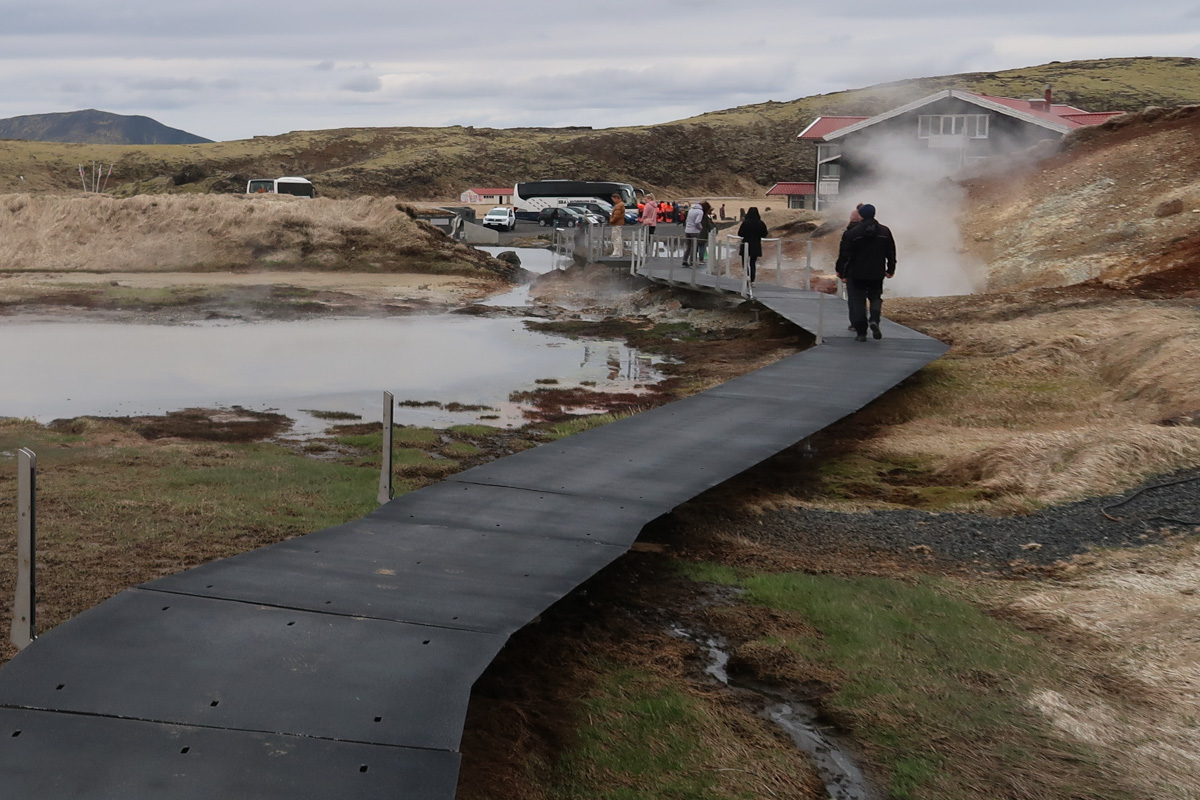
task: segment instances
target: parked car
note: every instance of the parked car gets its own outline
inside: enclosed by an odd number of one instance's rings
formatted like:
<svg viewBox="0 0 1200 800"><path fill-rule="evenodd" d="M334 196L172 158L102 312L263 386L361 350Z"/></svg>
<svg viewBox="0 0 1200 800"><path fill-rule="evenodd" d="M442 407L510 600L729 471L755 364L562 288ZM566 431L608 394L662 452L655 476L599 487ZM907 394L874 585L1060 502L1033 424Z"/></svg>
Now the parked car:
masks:
<svg viewBox="0 0 1200 800"><path fill-rule="evenodd" d="M575 209L567 207L544 208L538 215L538 224L544 227L549 226L557 228L565 227L572 228L584 224L586 221L582 213Z"/></svg>
<svg viewBox="0 0 1200 800"><path fill-rule="evenodd" d="M606 224L610 218L613 208L612 204L598 199L591 201L575 201L568 203L567 207L593 214L602 218Z"/></svg>
<svg viewBox="0 0 1200 800"><path fill-rule="evenodd" d="M516 216L515 209L508 207L495 207L485 215L482 221L482 225L486 227L492 227L510 231L514 230L516 226Z"/></svg>
<svg viewBox="0 0 1200 800"><path fill-rule="evenodd" d="M587 223L593 225L607 224L608 218L594 212L575 206L569 206L567 207L578 212L582 215Z"/></svg>
<svg viewBox="0 0 1200 800"><path fill-rule="evenodd" d="M567 207L591 214L600 218L601 224L607 224L611 218L613 210L613 204L598 199L593 201L576 201L569 203ZM636 209L626 209L625 218L627 225L638 224L639 216Z"/></svg>

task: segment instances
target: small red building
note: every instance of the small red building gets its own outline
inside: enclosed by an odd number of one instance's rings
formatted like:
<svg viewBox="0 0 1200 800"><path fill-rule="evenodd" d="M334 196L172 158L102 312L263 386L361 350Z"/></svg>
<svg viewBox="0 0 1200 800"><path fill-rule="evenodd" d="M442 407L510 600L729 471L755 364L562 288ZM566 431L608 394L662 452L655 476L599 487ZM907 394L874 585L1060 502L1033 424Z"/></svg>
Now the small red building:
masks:
<svg viewBox="0 0 1200 800"><path fill-rule="evenodd" d="M505 188L469 188L460 195L460 202L471 204L511 205L514 192L513 186Z"/></svg>
<svg viewBox="0 0 1200 800"><path fill-rule="evenodd" d="M814 209L815 193L816 182L777 182L767 192L767 196L786 196L789 209Z"/></svg>

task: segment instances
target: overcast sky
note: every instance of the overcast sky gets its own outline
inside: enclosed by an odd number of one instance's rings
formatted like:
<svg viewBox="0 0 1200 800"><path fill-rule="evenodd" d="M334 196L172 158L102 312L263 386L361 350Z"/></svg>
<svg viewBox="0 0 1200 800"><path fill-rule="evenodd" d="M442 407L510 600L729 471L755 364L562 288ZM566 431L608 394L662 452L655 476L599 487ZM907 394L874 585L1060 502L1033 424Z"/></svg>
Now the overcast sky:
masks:
<svg viewBox="0 0 1200 800"><path fill-rule="evenodd" d="M91 108L152 117L167 125L217 140L335 127L425 125L532 126L651 124L749 103L787 100L898 79L1036 65L1052 61L1140 55L1200 57L1200 0L1009 0L980 4L958 0L863 0L858 3L799 0L340 0L322 3L305 0L20 0L0 0L0 117Z"/></svg>

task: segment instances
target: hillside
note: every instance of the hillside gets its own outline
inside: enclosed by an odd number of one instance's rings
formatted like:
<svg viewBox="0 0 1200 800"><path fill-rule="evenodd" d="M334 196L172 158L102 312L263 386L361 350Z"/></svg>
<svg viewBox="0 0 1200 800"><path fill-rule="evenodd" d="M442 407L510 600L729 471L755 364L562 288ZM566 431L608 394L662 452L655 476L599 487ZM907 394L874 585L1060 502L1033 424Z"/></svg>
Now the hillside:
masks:
<svg viewBox="0 0 1200 800"><path fill-rule="evenodd" d="M247 177L299 174L312 178L324 196L389 195L415 200L452 198L471 185L507 185L519 180L558 176L624 179L667 196L756 194L776 181L804 177L812 164L810 146L796 142L798 132L820 114L870 114L950 86L1023 97L1040 94L1046 82L1053 84L1056 98L1092 109L1138 110L1151 105L1179 105L1200 102L1200 75L1195 58L1140 58L1056 63L1016 70L925 78L799 99L736 108L660 125L600 130L579 129L371 128L295 132L279 136L207 144L147 146L81 145L0 141L0 191L68 191L78 186L77 164L95 161L115 164L110 190L119 195L170 192L239 192Z"/></svg>
<svg viewBox="0 0 1200 800"><path fill-rule="evenodd" d="M90 109L81 111L19 116L0 120L0 139L71 143L137 145L164 144L192 144L207 143L211 140L177 129L166 126L149 117L123 115Z"/></svg>
<svg viewBox="0 0 1200 800"><path fill-rule="evenodd" d="M1196 269L1200 246L1200 105L1168 110L1154 109L1071 134L1064 140L1062 152L1038 163L1038 168L1021 175L977 180L967 184L968 196L961 222L965 252L990 265L988 287L993 291L1070 285L1094 279L1116 286L1151 281L1167 282L1182 291L1200 290L1200 277Z"/></svg>

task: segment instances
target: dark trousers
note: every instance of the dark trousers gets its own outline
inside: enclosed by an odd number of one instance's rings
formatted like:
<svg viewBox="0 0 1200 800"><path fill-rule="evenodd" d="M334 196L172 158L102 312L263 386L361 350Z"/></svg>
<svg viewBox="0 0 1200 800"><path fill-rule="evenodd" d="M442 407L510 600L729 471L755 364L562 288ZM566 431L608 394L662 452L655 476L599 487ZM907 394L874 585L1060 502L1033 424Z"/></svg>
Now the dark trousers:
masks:
<svg viewBox="0 0 1200 800"><path fill-rule="evenodd" d="M868 323L879 323L881 314L883 279L876 280L851 278L847 282L847 292L849 316L851 322L858 334L865 335L868 328Z"/></svg>
<svg viewBox="0 0 1200 800"><path fill-rule="evenodd" d="M683 256L682 264L686 266L690 265L697 254L698 246L700 238L700 234L686 233L685 250Z"/></svg>

